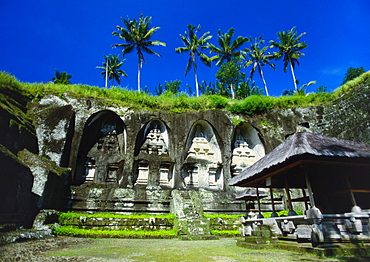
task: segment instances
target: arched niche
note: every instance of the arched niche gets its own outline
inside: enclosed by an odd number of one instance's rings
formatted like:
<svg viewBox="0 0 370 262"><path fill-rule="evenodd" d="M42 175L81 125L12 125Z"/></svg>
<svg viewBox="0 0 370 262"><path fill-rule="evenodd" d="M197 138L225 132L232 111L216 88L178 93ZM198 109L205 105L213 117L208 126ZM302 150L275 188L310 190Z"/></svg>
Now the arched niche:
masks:
<svg viewBox="0 0 370 262"><path fill-rule="evenodd" d="M146 124L138 133L135 144L135 160L133 168L133 184L139 186L144 186L148 188L156 188L160 187L171 188L173 187L173 175L174 161L169 156L169 131L167 126L161 119L153 119Z"/></svg>
<svg viewBox="0 0 370 262"><path fill-rule="evenodd" d="M231 172L233 176L239 175L239 173L253 164L265 155L264 147L256 129L252 125L248 123L242 122L235 128L233 137L231 145L232 155Z"/></svg>
<svg viewBox="0 0 370 262"><path fill-rule="evenodd" d="M157 154L168 154L169 137L168 133L168 129L165 123L159 119L155 119L148 122L139 132L136 139L135 148L135 157L142 151L146 151L148 153L154 153L151 151L155 150Z"/></svg>
<svg viewBox="0 0 370 262"><path fill-rule="evenodd" d="M118 182L118 174L123 165L123 160L126 144L126 136L124 123L118 115L112 111L106 110L93 114L86 122L84 127L79 149L74 182L75 184L79 185L85 182L94 182L98 183L113 182Z"/></svg>
<svg viewBox="0 0 370 262"><path fill-rule="evenodd" d="M199 120L192 127L189 133L184 151L185 155L183 174L185 186L189 188L201 188L218 191L223 189L224 183L222 164L222 155L220 145L215 131L211 125L207 121Z"/></svg>

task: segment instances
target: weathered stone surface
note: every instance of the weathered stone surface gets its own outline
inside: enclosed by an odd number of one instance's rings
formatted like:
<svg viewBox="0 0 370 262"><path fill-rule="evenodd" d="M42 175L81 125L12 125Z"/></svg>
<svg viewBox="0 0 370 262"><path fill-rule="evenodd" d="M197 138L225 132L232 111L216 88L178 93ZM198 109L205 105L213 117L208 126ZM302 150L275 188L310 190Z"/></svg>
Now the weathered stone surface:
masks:
<svg viewBox="0 0 370 262"><path fill-rule="evenodd" d="M134 111L128 108L109 106L101 100L90 98L74 99L65 94L62 98L50 95L29 104L32 123L25 113L27 101L18 94L14 95L20 102L20 114L16 117L11 114L11 110L0 109L0 144L5 148L0 159L5 171L1 172L3 202L0 209L1 213L16 213L29 214L42 195L54 198L59 195L58 201L46 201L44 207L59 208L64 196L59 189L72 184L75 195L69 199L79 200L73 204L78 209L143 211L168 212L171 199L171 191L175 189L183 189L199 191L204 209L211 212L244 212L244 204L233 200L237 189L227 186L232 175L237 175L239 169L248 166L269 152L293 133L301 131L313 132L366 143L370 143L369 120L369 86L362 86L327 106L301 108L273 109L263 114L252 116L233 115L227 111L214 110L179 114L155 111ZM51 165L40 164L39 159L32 164L27 164L15 155L24 148L36 155L46 158L57 166L70 168L71 176L59 177ZM20 208L23 204L28 207Z"/></svg>

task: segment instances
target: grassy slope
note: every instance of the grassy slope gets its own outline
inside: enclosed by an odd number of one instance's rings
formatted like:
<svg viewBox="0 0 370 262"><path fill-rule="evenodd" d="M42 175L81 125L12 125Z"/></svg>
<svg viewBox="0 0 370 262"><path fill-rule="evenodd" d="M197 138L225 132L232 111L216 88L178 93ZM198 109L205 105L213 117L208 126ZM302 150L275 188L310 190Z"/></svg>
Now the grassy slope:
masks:
<svg viewBox="0 0 370 262"><path fill-rule="evenodd" d="M77 98L86 97L90 97L104 100L105 104L136 108L137 109L162 110L180 113L189 111L193 111L217 109L225 109L237 114L250 114L259 113L271 108L279 108L315 106L328 104L345 93L349 92L357 86L364 83L370 84L370 72L365 73L361 76L347 83L332 93L314 93L303 96L283 96L279 97L253 96L240 100L233 100L223 97L215 95L203 95L199 97L189 97L185 94L174 95L169 93L157 96L119 88L114 88L108 89L83 85L63 85L50 83L44 84L32 83L22 83L6 73L0 71L0 94L4 94L6 90L20 91L28 97L33 98L39 98L47 94L52 94L63 97L66 92L69 96ZM1 99L2 104L6 104L6 99Z"/></svg>

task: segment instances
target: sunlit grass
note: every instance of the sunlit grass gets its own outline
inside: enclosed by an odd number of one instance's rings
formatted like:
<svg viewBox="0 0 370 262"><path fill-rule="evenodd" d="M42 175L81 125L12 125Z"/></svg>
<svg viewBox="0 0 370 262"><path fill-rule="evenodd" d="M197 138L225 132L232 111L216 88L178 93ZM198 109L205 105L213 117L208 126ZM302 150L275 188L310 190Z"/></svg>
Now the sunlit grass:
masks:
<svg viewBox="0 0 370 262"><path fill-rule="evenodd" d="M177 113L193 111L220 109L224 109L236 114L246 114L248 115L261 113L273 108L307 107L328 104L344 94L350 92L359 86L370 83L370 72L365 73L353 80L348 82L333 92L331 93L312 93L304 95L284 96L279 97L259 96L254 95L241 100L233 100L217 95L203 95L199 97L190 97L185 93L174 94L167 92L159 96L157 96L143 92L139 92L117 87L109 88L103 88L79 84L75 85L66 85L50 83L21 83L14 77L4 72L0 72L0 89L1 93L5 93L9 90L15 90L31 98L41 98L48 94L56 95L62 98L66 95L73 98L89 98L100 99L105 105L129 107L137 110L145 109L157 111L160 110Z"/></svg>
<svg viewBox="0 0 370 262"><path fill-rule="evenodd" d="M218 261L228 261L232 262L247 261L277 261L281 262L290 261L333 261L333 259L318 258L312 255L292 252L273 248L265 249L251 249L236 246L236 239L224 239L218 240L194 241L183 241L176 239L157 239L153 240L127 239L97 239L90 245L86 245L76 246L70 249L50 253L49 256L70 256L91 258L92 257L112 261L195 261L199 262Z"/></svg>

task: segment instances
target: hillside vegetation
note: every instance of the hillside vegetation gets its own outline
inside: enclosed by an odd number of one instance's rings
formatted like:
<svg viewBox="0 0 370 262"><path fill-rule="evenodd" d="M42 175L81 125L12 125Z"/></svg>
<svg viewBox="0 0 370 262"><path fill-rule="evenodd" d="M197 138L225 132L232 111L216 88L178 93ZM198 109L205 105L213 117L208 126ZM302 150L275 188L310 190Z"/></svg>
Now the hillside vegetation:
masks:
<svg viewBox="0 0 370 262"><path fill-rule="evenodd" d="M186 94L182 93L177 95L170 93L165 93L159 96L148 94L144 92L131 91L120 88L112 88L108 89L79 84L75 85L66 85L50 83L23 83L19 81L14 77L4 72L0 72L0 96L2 104L6 104L8 91L13 91L16 93L21 93L30 99L37 99L49 94L57 95L62 98L66 95L76 98L88 97L104 100L104 104L128 107L139 109L158 110L163 110L178 113L193 111L217 109L224 109L236 114L254 114L263 112L268 109L277 108L302 107L322 105L328 104L343 95L350 92L358 86L370 84L370 72L365 73L353 80L346 83L331 93L311 93L302 95L284 96L276 97L257 95L253 95L241 100L234 100L224 97L216 95L203 95L199 97L190 97Z"/></svg>

